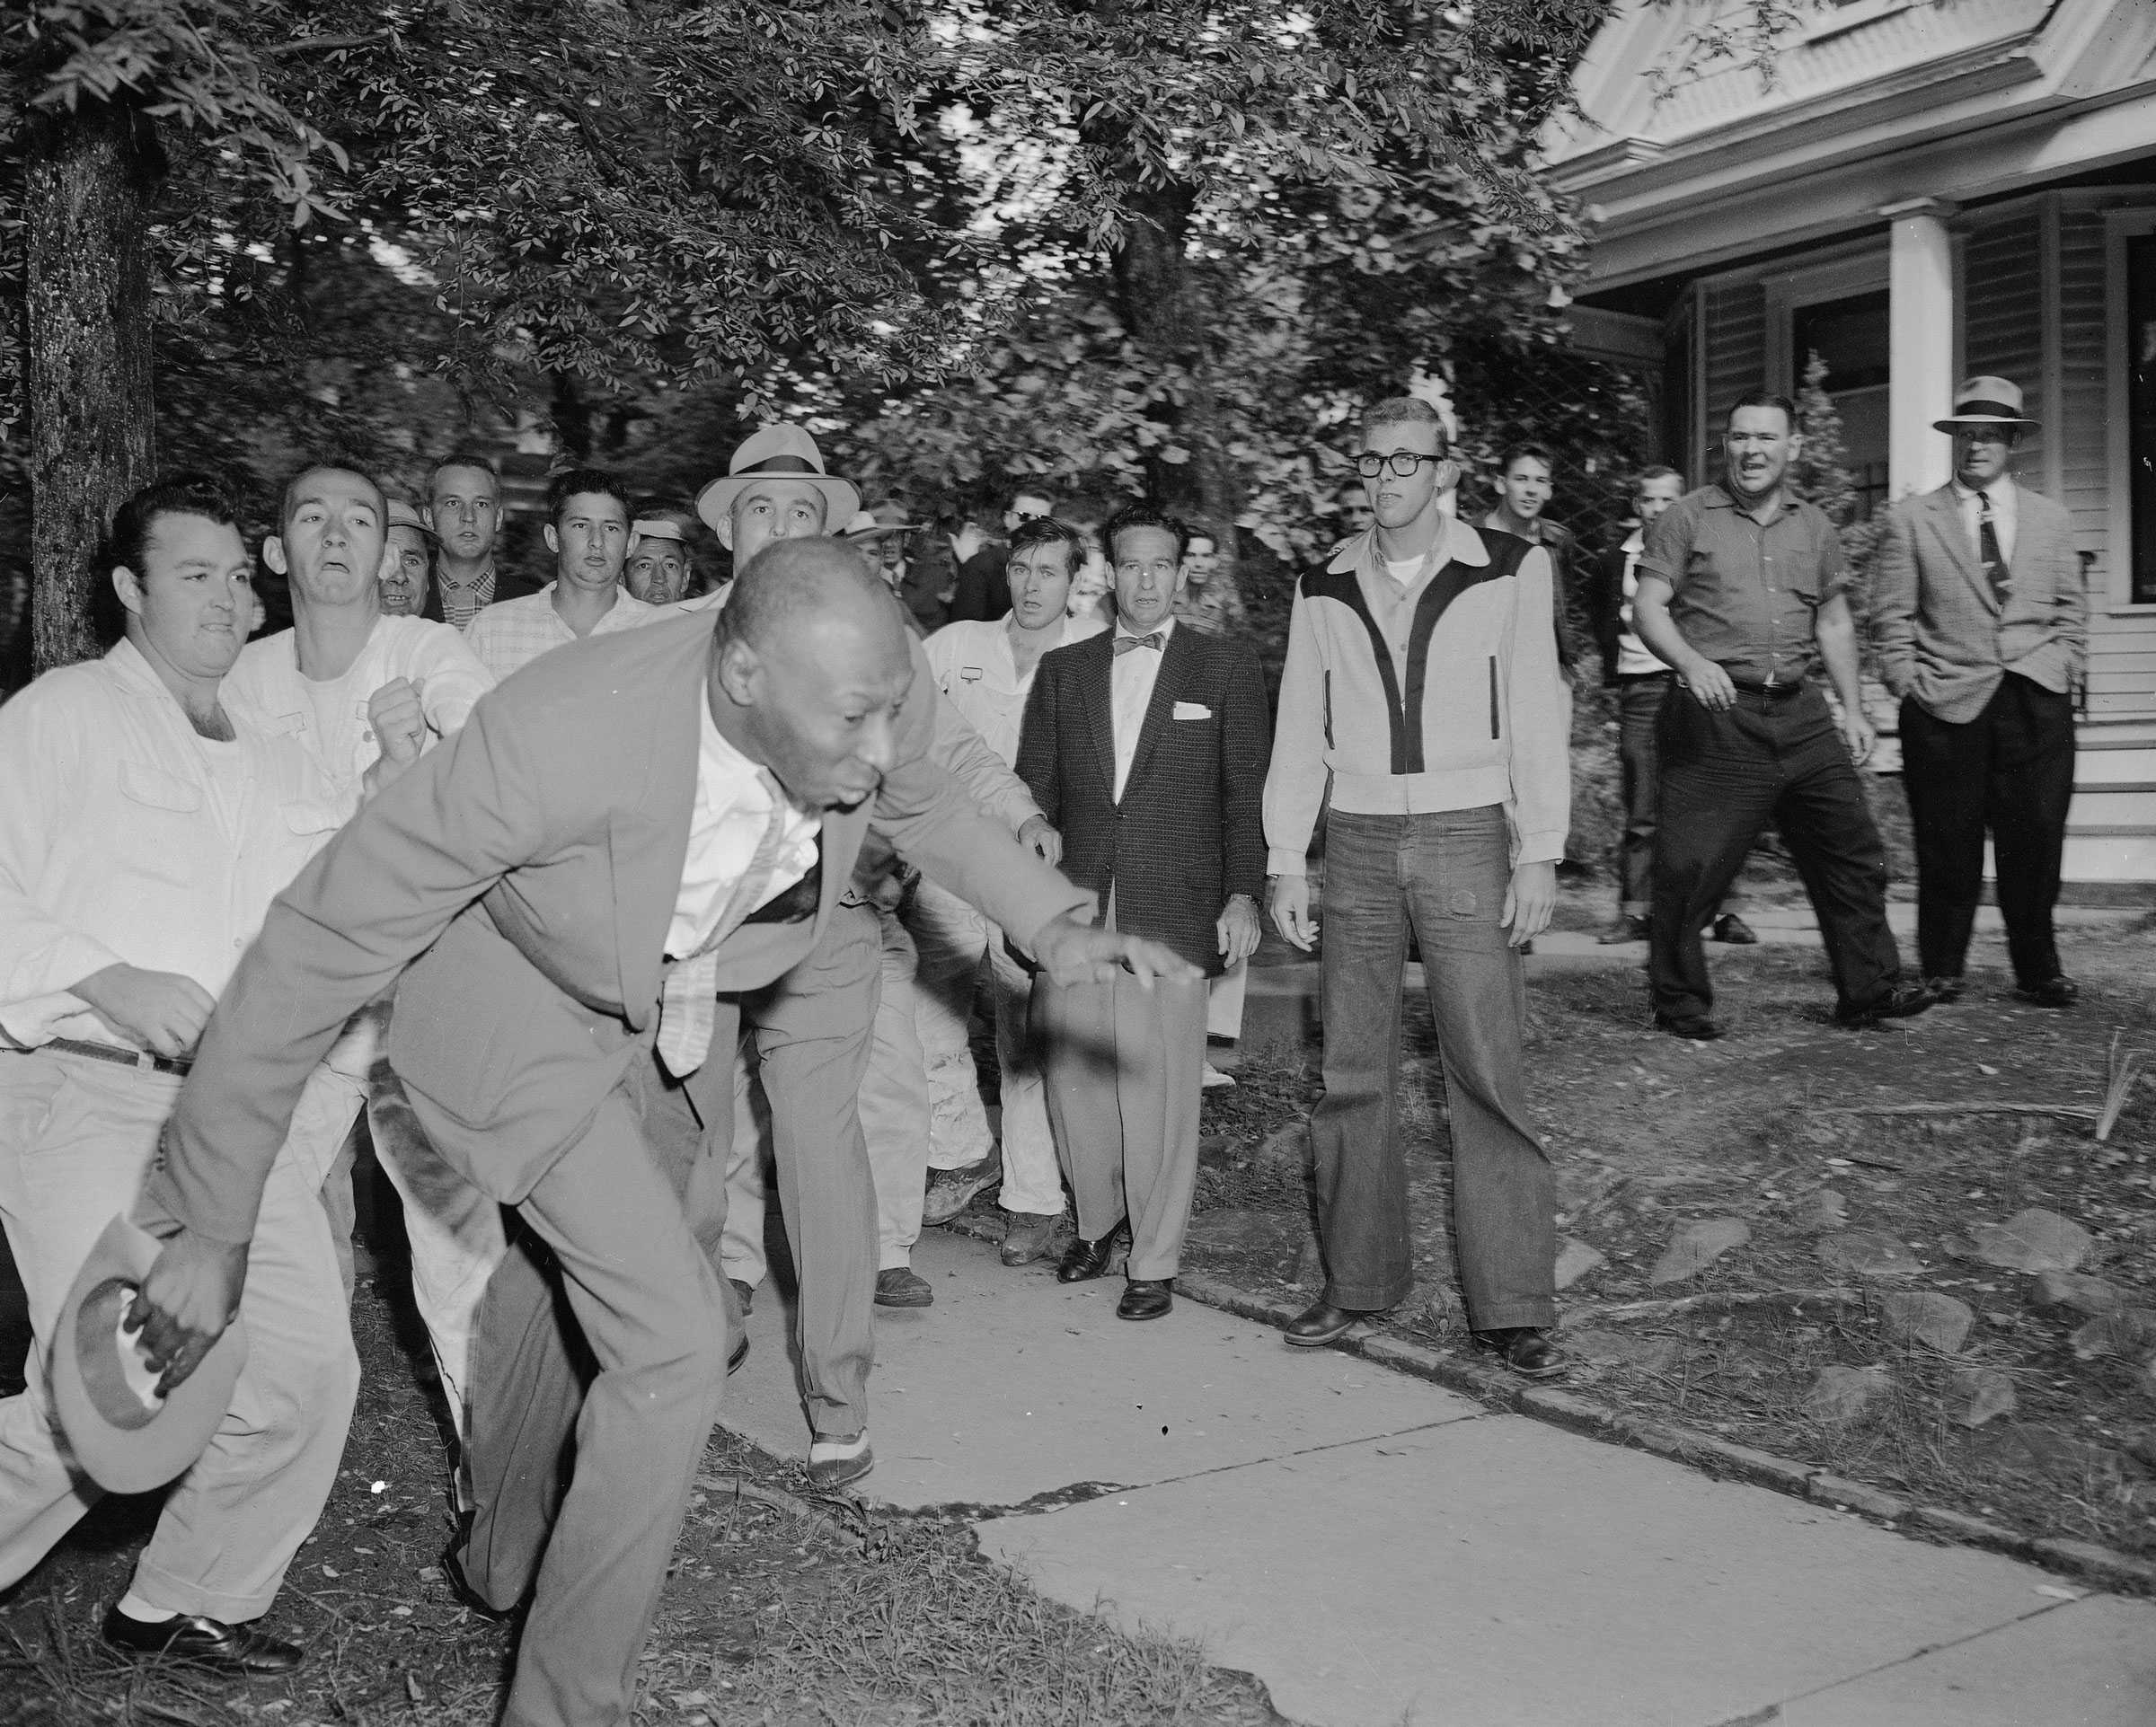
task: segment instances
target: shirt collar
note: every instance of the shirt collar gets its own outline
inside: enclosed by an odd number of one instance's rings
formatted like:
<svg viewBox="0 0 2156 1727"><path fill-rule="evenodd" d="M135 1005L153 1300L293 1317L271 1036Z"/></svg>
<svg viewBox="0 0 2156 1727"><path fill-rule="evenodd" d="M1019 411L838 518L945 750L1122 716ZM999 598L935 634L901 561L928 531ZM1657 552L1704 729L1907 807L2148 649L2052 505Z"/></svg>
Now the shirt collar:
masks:
<svg viewBox="0 0 2156 1727"><path fill-rule="evenodd" d="M490 553L479 574L467 583L460 583L448 579L444 571L438 568L434 573L434 578L439 586L461 594L471 594L492 580L496 577L496 567L493 554Z"/></svg>
<svg viewBox="0 0 2156 1727"><path fill-rule="evenodd" d="M1956 476L1949 482L1957 498L1964 502L1973 501L1982 495L1989 495L1995 506L2002 502L2011 485L2010 475L2002 474L1983 488L1969 488Z"/></svg>
<svg viewBox="0 0 2156 1727"><path fill-rule="evenodd" d="M1632 530L1622 542L1620 551L1628 556L1637 554L1644 551L1644 527L1639 527Z"/></svg>
<svg viewBox="0 0 2156 1727"><path fill-rule="evenodd" d="M1143 634L1158 634L1162 637L1162 647L1165 648L1167 637L1172 632L1176 621L1171 613L1153 630ZM1143 639L1142 633L1131 630L1119 617L1116 625L1115 634L1118 638Z"/></svg>
<svg viewBox="0 0 2156 1727"><path fill-rule="evenodd" d="M1431 550L1439 566L1448 561L1475 568L1487 567L1490 559L1480 535L1471 526L1455 516L1446 515L1442 517L1440 533ZM1365 568L1376 570L1385 560L1377 541L1377 529L1374 525L1341 545L1328 567L1330 571L1343 573Z"/></svg>
<svg viewBox="0 0 2156 1727"><path fill-rule="evenodd" d="M1758 506L1745 507L1719 481L1704 489L1703 507L1724 508L1756 519L1754 512ZM1777 501L1776 519L1796 513L1799 500L1790 494L1785 480L1774 495Z"/></svg>

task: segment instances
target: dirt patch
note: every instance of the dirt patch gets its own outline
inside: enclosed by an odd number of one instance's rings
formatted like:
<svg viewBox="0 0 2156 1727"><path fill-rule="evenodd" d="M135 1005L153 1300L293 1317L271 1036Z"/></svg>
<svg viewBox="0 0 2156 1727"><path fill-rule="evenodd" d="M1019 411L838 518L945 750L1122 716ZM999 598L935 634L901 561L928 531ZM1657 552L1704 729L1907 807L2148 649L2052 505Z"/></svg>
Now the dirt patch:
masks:
<svg viewBox="0 0 2156 1727"><path fill-rule="evenodd" d="M2134 930L2070 942L2065 963L2087 990L2078 1011L2054 1014L2015 1002L2003 973L1979 967L1962 1003L1863 1035L1831 1027L1832 991L1816 951L1772 948L1716 953L1721 1044L1692 1046L1655 1032L1637 969L1560 974L1531 984L1530 1090L1560 1168L1560 1231L1573 1282L1560 1298L1575 1387L1631 1413L1681 1421L1907 1497L1982 1516L2034 1536L2090 1539L2145 1557L2156 1550L2156 1088L2134 1086L2107 1145L2096 1144L2087 1115L1979 1113L1981 1104L2102 1106L2112 1033L2129 1049L2156 1049L2149 983L2156 939ZM1234 1091L1207 1094L1206 1156L1188 1264L1265 1294L1312 1297L1319 1287L1297 1123L1317 1094L1314 1048L1245 1051ZM1442 1088L1427 1009L1409 1013L1401 1106L1409 1129L1417 1290L1384 1326L1426 1344L1469 1346L1453 1272ZM2001 1227L2026 1212L2064 1220L2071 1265L2054 1267ZM1946 1105L1968 1114L1873 1114L1904 1105Z"/></svg>

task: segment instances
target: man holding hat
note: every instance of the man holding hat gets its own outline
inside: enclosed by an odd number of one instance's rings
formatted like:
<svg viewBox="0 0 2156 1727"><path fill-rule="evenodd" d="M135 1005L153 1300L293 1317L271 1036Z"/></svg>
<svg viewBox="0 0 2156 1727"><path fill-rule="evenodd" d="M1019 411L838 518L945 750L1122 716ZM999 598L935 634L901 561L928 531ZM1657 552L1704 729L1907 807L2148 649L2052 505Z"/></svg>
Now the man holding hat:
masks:
<svg viewBox="0 0 2156 1727"><path fill-rule="evenodd" d="M1995 850L1998 895L2019 998L2044 1008L2071 1009L2079 989L2062 971L2052 923L2074 770L2073 684L2086 660L2087 594L2066 509L2016 484L2010 471L2016 445L2038 423L2022 413L2023 392L2008 379L1979 375L1958 387L1953 415L1934 424L1954 439L1955 473L1948 486L1897 504L1889 514L1875 579L1874 624L1886 683L1901 700L1901 741L1919 872L1919 953L1925 981L1941 1001L1957 998L1981 887L1986 828Z"/></svg>
<svg viewBox="0 0 2156 1727"><path fill-rule="evenodd" d="M102 1358L62 1316L70 1284L99 1256L90 1283L141 1282L144 1267L102 1260L116 1217L159 1220L137 1200L206 1021L270 904L338 824L331 792L304 737L240 698L227 674L241 653L252 568L228 493L207 474L163 479L121 506L108 544L107 576L126 612L125 638L102 658L51 671L0 709L0 1211L29 1294L36 1341L24 1392L0 1403L0 1590L24 1576L110 1485L127 1492L172 1482L162 1517L103 1632L120 1649L164 1653L228 1673L277 1675L300 1664L303 1650L259 1628L333 1483L360 1377L320 1188L357 1106L356 1084L314 1062L296 1077L296 1112L272 1141L239 1312L250 1336L245 1367L214 1407L215 1433L186 1435L181 1398L149 1416L146 1387L94 1401L102 1418L57 1430L54 1401L119 1360L110 1307L102 1305ZM377 525L361 574L371 595L381 541ZM301 475L299 515L313 520L311 477Z"/></svg>

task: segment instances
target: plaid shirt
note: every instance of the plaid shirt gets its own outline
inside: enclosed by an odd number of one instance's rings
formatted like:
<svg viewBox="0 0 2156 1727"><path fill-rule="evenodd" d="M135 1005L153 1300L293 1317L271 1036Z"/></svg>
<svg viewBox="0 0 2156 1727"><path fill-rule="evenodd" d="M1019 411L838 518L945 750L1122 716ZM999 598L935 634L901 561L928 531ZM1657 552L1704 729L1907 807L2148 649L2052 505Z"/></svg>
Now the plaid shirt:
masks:
<svg viewBox="0 0 2156 1727"><path fill-rule="evenodd" d="M444 620L461 631L466 630L478 615L492 603L497 586L497 574L490 558L478 582L466 586L459 586L443 580L438 567L432 574Z"/></svg>
<svg viewBox="0 0 2156 1727"><path fill-rule="evenodd" d="M556 612L552 600L556 584L550 582L535 595L499 602L484 609L465 632L465 644L499 682L548 650L579 639ZM592 628L595 635L638 627L672 613L672 607L655 607L635 598L623 588L617 588L614 604Z"/></svg>

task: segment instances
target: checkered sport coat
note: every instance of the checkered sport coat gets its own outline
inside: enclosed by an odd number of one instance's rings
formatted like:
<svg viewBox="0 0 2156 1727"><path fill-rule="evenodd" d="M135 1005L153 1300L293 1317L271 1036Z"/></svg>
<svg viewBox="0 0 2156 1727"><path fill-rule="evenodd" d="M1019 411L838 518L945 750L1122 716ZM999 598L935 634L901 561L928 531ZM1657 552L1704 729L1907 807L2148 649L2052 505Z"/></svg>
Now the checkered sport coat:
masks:
<svg viewBox="0 0 2156 1727"><path fill-rule="evenodd" d="M1261 903L1267 861L1260 804L1270 753L1271 725L1262 674L1254 652L1240 640L1210 637L1180 624L1170 634L1120 804L1114 798L1115 757L1111 709L1112 630L1044 656L1027 705L1017 770L1064 840L1063 871L1076 886L1093 889L1105 907L1112 887L1118 929L1162 942L1213 976L1223 969L1215 924L1229 897L1240 892Z"/></svg>

